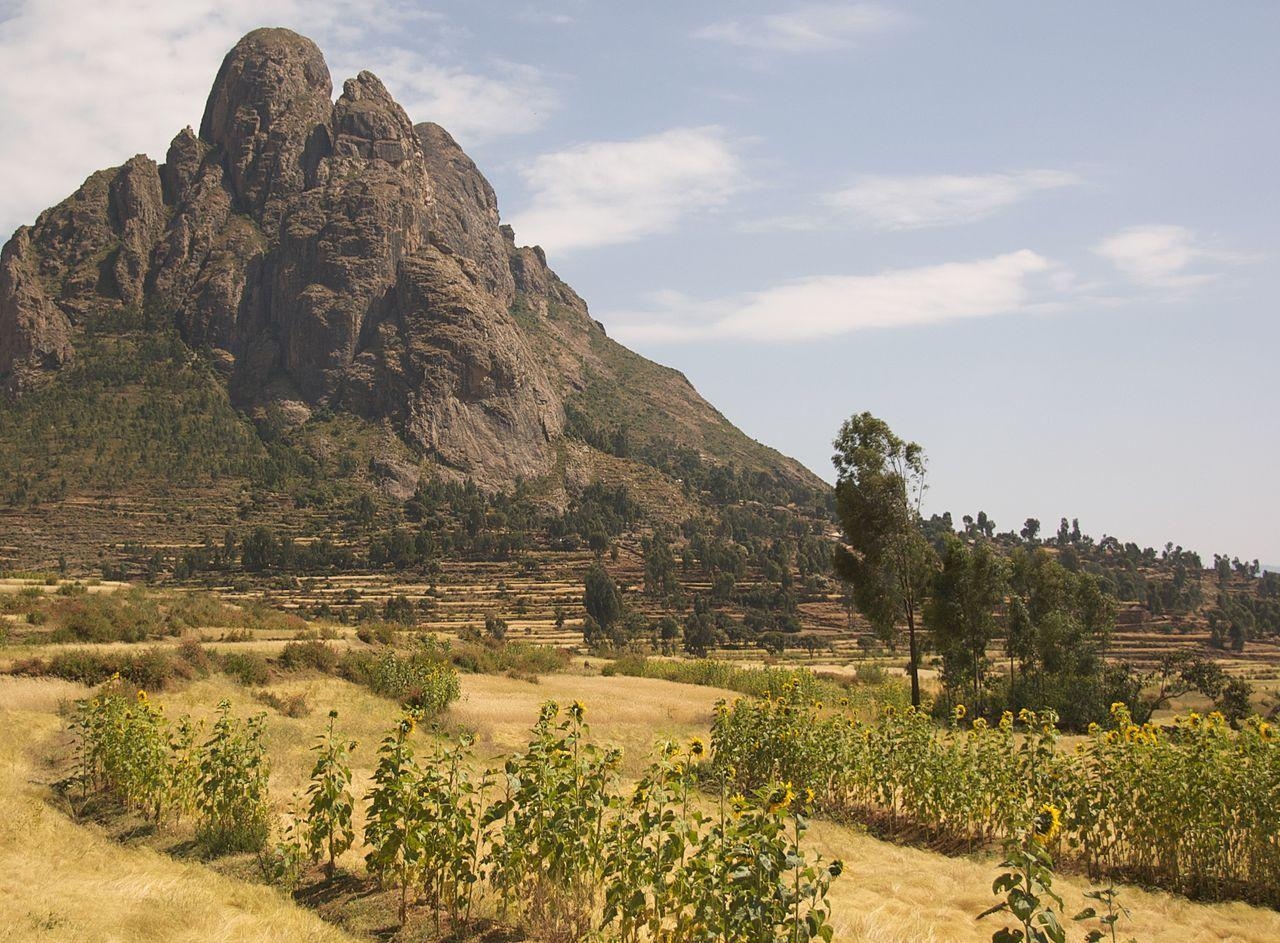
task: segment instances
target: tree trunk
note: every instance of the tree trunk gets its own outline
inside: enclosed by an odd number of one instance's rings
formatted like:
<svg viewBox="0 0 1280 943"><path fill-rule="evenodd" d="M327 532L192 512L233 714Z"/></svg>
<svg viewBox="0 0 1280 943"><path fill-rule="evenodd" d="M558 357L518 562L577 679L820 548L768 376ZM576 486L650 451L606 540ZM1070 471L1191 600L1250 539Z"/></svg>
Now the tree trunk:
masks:
<svg viewBox="0 0 1280 943"><path fill-rule="evenodd" d="M918 671L918 658L916 632L913 607L908 606L906 612L909 634L909 669L911 685L912 706L918 708L920 704L920 689Z"/></svg>

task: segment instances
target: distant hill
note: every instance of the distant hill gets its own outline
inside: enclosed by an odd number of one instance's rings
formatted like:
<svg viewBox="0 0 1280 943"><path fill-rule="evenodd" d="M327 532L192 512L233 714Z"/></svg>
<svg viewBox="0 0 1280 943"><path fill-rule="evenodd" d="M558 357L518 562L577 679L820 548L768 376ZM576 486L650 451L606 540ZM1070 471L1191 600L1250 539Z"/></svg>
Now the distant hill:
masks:
<svg viewBox="0 0 1280 943"><path fill-rule="evenodd" d="M771 503L818 500L829 488L803 466L742 434L679 375L611 341L579 296L553 273L539 247L520 247L500 220L494 190L444 128L414 123L372 72L348 79L335 103L328 66L314 42L282 28L248 33L227 55L214 81L199 131L180 130L161 165L142 154L90 176L74 194L13 234L0 257L0 503L16 510L3 538L13 559L27 560L114 534L157 541L189 539L202 522L285 518L370 493L380 503L405 501L424 480L471 481L488 494L519 486L548 508L564 508L591 481L622 482L656 515L677 519L702 501L704 479L729 474L742 494Z"/></svg>

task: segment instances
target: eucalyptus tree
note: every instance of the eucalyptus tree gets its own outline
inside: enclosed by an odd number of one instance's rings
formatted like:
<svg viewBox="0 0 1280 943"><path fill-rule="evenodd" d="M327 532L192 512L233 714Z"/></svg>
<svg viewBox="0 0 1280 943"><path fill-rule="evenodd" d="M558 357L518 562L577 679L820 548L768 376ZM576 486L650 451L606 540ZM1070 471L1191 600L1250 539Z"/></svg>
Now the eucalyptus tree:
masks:
<svg viewBox="0 0 1280 943"><path fill-rule="evenodd" d="M930 598L924 609L924 621L942 658L944 684L953 695L966 691L967 703L976 711L980 711L988 668L987 647L997 631L996 613L1004 601L1008 586L1007 567L1004 560L994 552L988 540L980 538L972 547L954 536L946 540L942 554L942 564L933 581Z"/></svg>
<svg viewBox="0 0 1280 943"><path fill-rule="evenodd" d="M920 704L919 663L921 612L936 565L936 556L922 530L921 505L925 491L926 461L922 446L898 438L884 421L865 411L846 420L834 442L833 463L837 472L836 505L845 541L836 547L833 562L837 574L850 584L854 603L882 639L890 640L901 623L906 625L909 648L909 668L913 705Z"/></svg>

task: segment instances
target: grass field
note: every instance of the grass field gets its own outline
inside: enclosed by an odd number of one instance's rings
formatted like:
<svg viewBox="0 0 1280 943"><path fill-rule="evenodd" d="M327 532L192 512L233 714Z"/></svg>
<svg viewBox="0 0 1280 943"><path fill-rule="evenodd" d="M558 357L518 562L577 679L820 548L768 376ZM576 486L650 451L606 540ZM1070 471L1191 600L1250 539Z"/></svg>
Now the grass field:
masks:
<svg viewBox="0 0 1280 943"><path fill-rule="evenodd" d="M87 689L58 680L0 677L0 938L19 940L333 940L386 938L385 915L365 914L344 933L277 890L257 883L245 862L200 863L183 855L176 835L121 835L107 826L75 823L58 807L50 784L65 772L69 743L59 711ZM990 903L995 860L985 855L955 858L882 842L857 829L817 822L809 838L825 857L845 859L848 868L831 890L836 940L899 943L989 940L993 928L973 918ZM636 773L655 738L706 734L714 701L728 692L643 678L603 677L579 666L577 671L543 676L537 683L499 676L464 675L461 697L441 719L442 726L475 731L478 760L491 761L523 744L540 702L579 699L585 703L594 738L626 750L625 778ZM318 675L274 682L265 689L278 696L302 692L313 709L307 717L287 717L267 707L272 796L279 810L304 782L310 763L309 746L330 706L339 710L339 727L360 742L353 759L357 795L367 786L376 743L399 715L395 704L344 681ZM1280 914L1240 904L1197 904L1165 894L1125 888L1122 895L1134 918L1123 930L1141 941L1268 943L1280 937ZM217 674L155 697L167 712L209 716L220 698L229 697L243 714L264 709L250 691L223 675ZM1068 875L1057 882L1071 910L1087 886ZM344 869L360 871L362 849L355 847L341 859Z"/></svg>

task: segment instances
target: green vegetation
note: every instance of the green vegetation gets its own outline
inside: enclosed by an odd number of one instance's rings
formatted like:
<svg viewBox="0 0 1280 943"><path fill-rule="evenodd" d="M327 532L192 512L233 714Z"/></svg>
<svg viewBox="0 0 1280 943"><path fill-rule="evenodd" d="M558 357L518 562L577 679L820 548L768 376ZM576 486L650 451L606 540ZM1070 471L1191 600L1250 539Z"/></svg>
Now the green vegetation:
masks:
<svg viewBox="0 0 1280 943"><path fill-rule="evenodd" d="M352 775L349 760L350 754L356 747L356 742L336 736L334 728L337 712L331 709L326 730L313 748L317 755L308 786L302 837L313 862L324 858L327 874L331 879L334 875L337 857L353 845L355 837L352 821L354 803L351 792Z"/></svg>
<svg viewBox="0 0 1280 943"><path fill-rule="evenodd" d="M218 715L209 738L199 750L195 788L196 838L208 853L215 855L246 851L258 851L264 846L270 834L272 813L268 798L269 766L263 741L264 715L258 714L244 721L232 716L230 703L224 700L218 706Z"/></svg>
<svg viewBox="0 0 1280 943"><path fill-rule="evenodd" d="M138 479L167 482L171 487L207 486L229 479L281 480L289 471L290 460L264 446L251 425L231 408L225 389L209 366L184 346L175 333L154 330L126 334L88 333L77 345L77 361L48 385L13 402L0 402L0 426L5 429L0 457L0 501L13 505L54 501L81 490L128 491Z"/></svg>
<svg viewBox="0 0 1280 943"><path fill-rule="evenodd" d="M705 746L697 739L685 750L667 742L628 796L616 787L622 752L593 744L581 703L563 710L548 702L540 711L527 747L495 771L475 775L469 735L454 743L434 739L420 760L412 712L382 741L368 794L364 836L368 874L396 890L401 925L416 899L426 901L439 933L466 934L481 893L497 898L501 914L542 939L582 939L594 934L620 941L716 939L733 943L790 943L832 939L827 890L843 866L814 861L801 845L807 824L801 800L788 786L774 783L749 797L727 795L722 776L714 815L701 810L694 794ZM79 704L72 728L77 738L82 791L120 795L159 821L163 810L178 808L180 795L193 797L196 836L209 855L264 850L270 826L262 719L236 720L222 701L211 736L197 748L193 728L170 740L164 718L140 692L135 700L115 687ZM277 848L260 856L266 872L285 877L281 864L306 856L324 861L331 877L340 854L353 843L350 755L356 746L335 733L333 712L319 741L305 805Z"/></svg>
<svg viewBox="0 0 1280 943"><path fill-rule="evenodd" d="M836 490L837 513L846 542L837 546L835 558L836 573L851 584L854 602L880 636L888 639L902 620L907 625L912 705L921 705L919 677L920 646L917 634L917 619L923 607L934 565L934 554L920 527L920 507L925 488L925 458L919 445L898 439L883 421L866 412L846 420L835 442Z"/></svg>
<svg viewBox="0 0 1280 943"><path fill-rule="evenodd" d="M1214 699L1233 725L1250 712L1251 687L1242 679L1209 678L1186 651L1162 654L1159 665L1141 670L1112 657L1111 642L1120 604L1108 590L1146 598L1153 613L1168 604L1195 607L1199 598L1190 574L1200 567L1199 557L1169 545L1162 559L1173 571L1168 583L1156 584L1140 573L1138 563L1157 570L1157 555L1106 537L1097 545L1064 517L1055 538L1041 541L1039 521L1028 519L1018 534L1000 534L986 512L964 517L963 531L956 533L949 514L925 520L919 514L926 462L920 446L898 439L883 421L865 413L848 419L835 442L837 512L845 537L835 552L835 571L848 582L849 598L881 638L892 644L902 626L906 629L913 704L921 705L918 671L922 653L930 647L940 655L942 691L933 706L940 717L960 703L993 721L1005 710L1052 710L1067 729L1082 730L1107 718L1111 703L1122 702L1143 719L1171 698L1170 680L1178 678L1183 693L1194 689ZM1217 606L1206 614L1212 642L1242 647L1269 617L1273 588L1250 567L1219 556L1215 571L1221 587ZM992 642L1001 641L1006 662L991 658Z"/></svg>
<svg viewBox="0 0 1280 943"><path fill-rule="evenodd" d="M339 669L344 677L367 686L376 693L399 701L402 705L432 715L442 712L460 693L457 673L453 666L439 657L434 651L422 650L403 655L391 648L377 654L349 651L341 661Z"/></svg>
<svg viewBox="0 0 1280 943"><path fill-rule="evenodd" d="M710 659L688 660L656 660L635 656L623 656L604 669L605 674L655 678L674 682L722 688L754 697L765 697L785 691L797 692L810 699L869 711L889 704L901 708L908 704L908 692L900 682L878 680L867 682L854 682L819 676L809 670L769 666L759 667L744 667Z"/></svg>
<svg viewBox="0 0 1280 943"><path fill-rule="evenodd" d="M184 717L172 726L141 689L133 696L121 679L114 679L93 698L77 703L71 726L77 742L77 773L74 781L84 802L91 796L117 800L125 807L155 822L194 812L196 838L210 855L261 849L269 834L271 813L267 800L268 767L262 737L262 716L243 721L232 716L227 701L218 705L218 716L208 739L197 745L200 727Z"/></svg>
<svg viewBox="0 0 1280 943"><path fill-rule="evenodd" d="M1062 750L1054 711L1006 713L996 725L979 718L967 724L965 708L956 706L951 725L941 733L922 711L887 708L874 720L861 721L792 689L778 696L719 706L712 736L714 764L746 790L779 778L814 791L816 807L832 816L865 820L893 834L921 833L961 847L979 846L994 840L1018 839L1034 826L1045 804L1061 812L1061 838L1055 846L1072 855L1092 874L1151 883L1193 896L1242 898L1274 906L1280 902L1280 853L1272 840L1280 825L1280 810L1270 798L1280 786L1280 743L1270 722L1255 720L1235 734L1221 715L1185 715L1171 731L1134 723L1124 704L1113 704L1109 729L1098 727L1074 750Z"/></svg>

